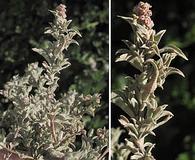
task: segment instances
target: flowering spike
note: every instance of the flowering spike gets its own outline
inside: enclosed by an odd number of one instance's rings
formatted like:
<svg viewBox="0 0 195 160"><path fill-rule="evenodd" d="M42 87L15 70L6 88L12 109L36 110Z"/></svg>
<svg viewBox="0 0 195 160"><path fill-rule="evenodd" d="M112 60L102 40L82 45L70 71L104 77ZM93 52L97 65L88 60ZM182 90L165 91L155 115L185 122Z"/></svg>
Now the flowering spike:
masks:
<svg viewBox="0 0 195 160"><path fill-rule="evenodd" d="M173 117L172 113L165 110L167 105L159 105L155 92L158 87L162 88L167 76L173 74L178 74L184 77L184 74L178 69L170 66L172 60L177 56L181 57L186 60L188 59L181 50L175 46L171 45L161 48L158 45L165 31L165 29L157 33L153 28L154 24L151 18L153 12L149 9L153 6L147 3L141 2L133 8L133 14L129 17L120 17L130 23L133 30L134 37L132 42L127 40L123 41L128 48L126 49L119 49L116 53L117 55L116 62L121 61L125 61L130 63L134 67L140 71L140 74L137 74L132 77L128 78L128 82L122 91L115 91L113 94L113 102L124 111L129 117L121 116L119 121L123 127L127 130L129 137L125 139L127 143L123 144L116 144L113 148L114 155L119 159L127 159L131 155L130 159L141 160L155 160L151 152L155 144L148 142L146 138L149 135L155 135L154 130L155 129L165 123ZM120 131L114 130L117 131L119 135Z"/></svg>

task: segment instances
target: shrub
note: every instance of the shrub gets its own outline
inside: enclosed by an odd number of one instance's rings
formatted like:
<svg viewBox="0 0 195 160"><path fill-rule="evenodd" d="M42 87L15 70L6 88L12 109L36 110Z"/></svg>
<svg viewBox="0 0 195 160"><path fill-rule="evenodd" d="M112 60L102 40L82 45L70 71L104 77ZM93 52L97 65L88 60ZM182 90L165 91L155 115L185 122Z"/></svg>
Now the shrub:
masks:
<svg viewBox="0 0 195 160"><path fill-rule="evenodd" d="M29 64L23 75L17 75L12 78L12 80L6 83L4 88L1 92L1 94L11 101L14 106L3 113L1 124L7 128L9 133L5 133L0 144L3 151L6 151L5 157L17 156L24 159L35 159L39 160L44 159L86 159L104 159L107 149L106 149L108 138L107 130L104 128L100 128L95 131L91 128L89 131L85 129L85 124L83 121L83 117L86 113L92 116L95 114L96 109L100 107L100 94L88 95L80 94L73 90L63 94L59 98L55 93L58 86L60 71L70 66L70 62L64 55L63 50L66 55L70 44L74 43L78 44L78 42L73 39L76 35L81 36L77 30L73 28L69 28L71 21L66 19L66 7L62 4L57 7L55 11L50 11L55 17L54 22L50 23L50 27L47 27L45 33L51 35L53 41L48 41L46 48L33 48L33 50L43 56L45 60L42 65L37 62Z"/></svg>

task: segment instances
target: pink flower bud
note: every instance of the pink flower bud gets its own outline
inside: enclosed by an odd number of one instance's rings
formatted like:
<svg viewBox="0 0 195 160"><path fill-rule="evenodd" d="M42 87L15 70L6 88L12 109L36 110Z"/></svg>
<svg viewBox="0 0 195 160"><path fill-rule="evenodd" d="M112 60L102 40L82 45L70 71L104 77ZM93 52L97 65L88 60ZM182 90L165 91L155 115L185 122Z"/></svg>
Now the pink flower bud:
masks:
<svg viewBox="0 0 195 160"><path fill-rule="evenodd" d="M144 22L146 18L143 14L141 17L140 15L139 19L138 17L139 21Z"/></svg>
<svg viewBox="0 0 195 160"><path fill-rule="evenodd" d="M147 16L151 17L152 15L152 11L150 10L147 11Z"/></svg>
<svg viewBox="0 0 195 160"><path fill-rule="evenodd" d="M150 17L146 17L144 25L145 24L150 30L154 25L154 24Z"/></svg>

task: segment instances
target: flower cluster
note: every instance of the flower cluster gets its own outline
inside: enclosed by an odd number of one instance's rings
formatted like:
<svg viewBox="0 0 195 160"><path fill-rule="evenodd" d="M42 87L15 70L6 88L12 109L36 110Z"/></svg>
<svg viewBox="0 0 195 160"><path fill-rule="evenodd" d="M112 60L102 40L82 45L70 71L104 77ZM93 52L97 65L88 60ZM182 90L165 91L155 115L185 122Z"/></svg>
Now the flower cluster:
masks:
<svg viewBox="0 0 195 160"><path fill-rule="evenodd" d="M142 2L141 2L136 6L135 6L133 11L138 17L137 22L142 25L144 25L150 29L154 26L154 24L151 18L150 18L152 15L152 11L150 9L152 6L150 4Z"/></svg>
<svg viewBox="0 0 195 160"><path fill-rule="evenodd" d="M61 16L64 18L68 17L66 15L66 6L62 4L61 4L57 6L56 9L56 10L60 17Z"/></svg>

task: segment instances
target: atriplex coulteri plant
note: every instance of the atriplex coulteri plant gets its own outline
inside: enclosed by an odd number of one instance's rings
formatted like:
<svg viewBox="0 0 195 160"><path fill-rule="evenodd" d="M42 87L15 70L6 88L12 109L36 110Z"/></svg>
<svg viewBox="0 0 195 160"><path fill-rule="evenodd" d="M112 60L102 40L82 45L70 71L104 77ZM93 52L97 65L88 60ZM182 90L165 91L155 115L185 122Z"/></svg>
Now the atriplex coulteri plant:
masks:
<svg viewBox="0 0 195 160"><path fill-rule="evenodd" d="M158 100L155 95L155 91L158 87L162 88L167 76L173 74L178 74L184 77L184 74L178 69L170 66L171 62L177 56L187 60L187 58L181 50L172 44L159 49L158 45L165 31L156 32L153 28L154 24L151 19L152 13L150 9L151 5L147 3L141 2L134 8L132 15L129 17L119 17L125 20L131 25L133 32L133 41L123 40L127 47L127 49L118 49L116 62L123 61L128 62L139 71L139 74L134 75L134 77L126 76L127 83L123 90L115 91L112 96L112 101L126 113L128 117L121 115L119 121L123 127L127 130L129 137L125 138L125 143L118 144L118 139L122 132L120 129L114 129L112 138L113 142L112 152L112 156L119 160L131 159L132 160L152 160L156 159L152 155L151 151L155 145L147 140L146 137L150 135L155 135L154 130L168 121L173 115L172 113L166 110L167 104L160 105Z"/></svg>
<svg viewBox="0 0 195 160"><path fill-rule="evenodd" d="M16 75L12 78L13 79L5 84L4 90L1 90L1 94L12 102L13 106L4 112L1 118L1 125L8 128L8 132L4 134L4 138L0 141L1 150L6 151L4 157L8 159L13 155L25 159L45 160L49 159L84 160L96 160L105 159L105 155L107 151L108 135L106 129L86 130L83 120L84 114L94 115L97 108L100 107L100 94L88 95L81 95L75 91L70 91L63 94L59 99L55 94L55 92L58 87L58 83L60 71L70 66L70 63L65 56L67 53L69 45L73 43L79 44L73 39L76 35L81 36L77 30L73 28L69 28L71 21L66 19L66 7L62 4L57 7L55 11L50 11L55 17L54 22L50 23L50 27L46 28L45 33L50 35L53 37L53 41L49 41L47 48L33 48L33 50L43 56L45 60L41 65L37 62L29 64L23 76Z"/></svg>

